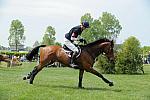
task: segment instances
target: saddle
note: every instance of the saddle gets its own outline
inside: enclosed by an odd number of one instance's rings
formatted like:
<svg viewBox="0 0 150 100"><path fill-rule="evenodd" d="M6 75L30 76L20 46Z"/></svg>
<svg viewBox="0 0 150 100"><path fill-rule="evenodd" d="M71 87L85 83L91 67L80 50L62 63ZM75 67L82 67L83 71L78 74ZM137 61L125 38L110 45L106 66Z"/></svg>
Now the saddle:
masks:
<svg viewBox="0 0 150 100"><path fill-rule="evenodd" d="M65 52L68 56L68 57L72 58L71 57L73 53L74 52L65 45L63 45L63 48ZM81 52L81 48L78 46L79 51L76 57L77 58L80 56Z"/></svg>

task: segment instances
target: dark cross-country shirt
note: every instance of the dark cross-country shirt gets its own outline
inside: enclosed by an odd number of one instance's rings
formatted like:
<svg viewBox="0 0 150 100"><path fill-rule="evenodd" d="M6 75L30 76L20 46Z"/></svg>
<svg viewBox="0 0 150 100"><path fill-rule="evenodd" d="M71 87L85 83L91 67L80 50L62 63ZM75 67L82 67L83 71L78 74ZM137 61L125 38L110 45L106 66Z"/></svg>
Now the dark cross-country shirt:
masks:
<svg viewBox="0 0 150 100"><path fill-rule="evenodd" d="M77 26L76 26L72 28L69 32L70 33L66 33L65 35L65 39L66 38L72 42L71 37L73 37L77 38L79 34L80 36L82 32L83 31L80 26L81 25Z"/></svg>

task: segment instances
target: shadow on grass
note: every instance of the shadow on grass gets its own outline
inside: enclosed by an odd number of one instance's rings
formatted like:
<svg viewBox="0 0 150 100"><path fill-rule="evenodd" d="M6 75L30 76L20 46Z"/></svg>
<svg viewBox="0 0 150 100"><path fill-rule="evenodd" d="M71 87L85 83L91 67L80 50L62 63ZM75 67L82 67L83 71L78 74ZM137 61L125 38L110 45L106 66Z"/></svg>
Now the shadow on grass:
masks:
<svg viewBox="0 0 150 100"><path fill-rule="evenodd" d="M111 91L116 92L120 92L123 91L118 89L104 88L100 88L92 87L88 87L84 88L86 87L82 88L81 88L70 86L59 85L59 86L54 85L50 87L55 88L59 88L72 89L76 89L87 90L96 91L94 90L107 91Z"/></svg>

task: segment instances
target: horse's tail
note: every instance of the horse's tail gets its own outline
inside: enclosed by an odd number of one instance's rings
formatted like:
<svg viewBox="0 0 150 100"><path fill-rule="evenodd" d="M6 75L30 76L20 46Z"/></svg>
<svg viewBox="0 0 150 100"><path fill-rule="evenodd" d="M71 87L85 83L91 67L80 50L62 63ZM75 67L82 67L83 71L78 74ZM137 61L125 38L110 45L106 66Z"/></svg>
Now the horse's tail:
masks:
<svg viewBox="0 0 150 100"><path fill-rule="evenodd" d="M47 45L41 45L39 46L38 46L32 49L33 50L29 52L26 56L27 60L32 61L33 57L37 54L38 54L39 48L41 47L45 47Z"/></svg>

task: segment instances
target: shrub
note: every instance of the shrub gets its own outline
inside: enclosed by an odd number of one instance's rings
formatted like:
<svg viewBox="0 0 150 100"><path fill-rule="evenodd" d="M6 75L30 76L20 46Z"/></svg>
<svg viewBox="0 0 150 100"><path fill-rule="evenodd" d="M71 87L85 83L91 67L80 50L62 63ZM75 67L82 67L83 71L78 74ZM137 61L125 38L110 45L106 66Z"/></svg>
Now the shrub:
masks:
<svg viewBox="0 0 150 100"><path fill-rule="evenodd" d="M109 63L108 59L106 59L108 58L103 55L100 55L97 60L95 64L95 67L99 69L102 73L105 73L110 74L115 73L115 66L114 68L113 64Z"/></svg>
<svg viewBox="0 0 150 100"><path fill-rule="evenodd" d="M144 72L143 69L143 65L142 58L141 54L142 54L141 50L140 43L135 37L132 36L130 37L124 42L122 47L120 51L117 54L116 64L115 65L117 73L130 74L135 74L141 72L141 71Z"/></svg>
<svg viewBox="0 0 150 100"><path fill-rule="evenodd" d="M28 52L15 52L7 51L3 51L1 52L0 53L1 54L5 54L11 56L13 55L18 56L26 55Z"/></svg>

